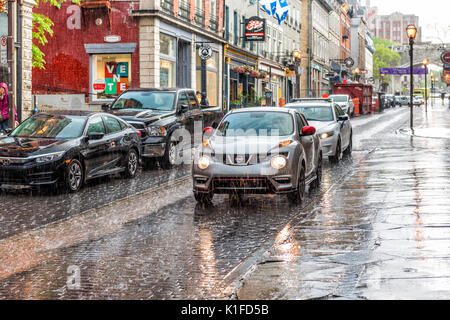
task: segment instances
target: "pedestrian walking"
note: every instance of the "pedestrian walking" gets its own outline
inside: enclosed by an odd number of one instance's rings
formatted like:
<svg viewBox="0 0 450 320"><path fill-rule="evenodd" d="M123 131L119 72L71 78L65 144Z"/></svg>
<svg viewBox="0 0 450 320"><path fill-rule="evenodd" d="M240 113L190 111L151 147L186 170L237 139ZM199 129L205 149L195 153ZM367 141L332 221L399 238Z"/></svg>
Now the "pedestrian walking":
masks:
<svg viewBox="0 0 450 320"><path fill-rule="evenodd" d="M206 93L201 93L201 100L200 105L205 106L209 106L209 102L206 96Z"/></svg>
<svg viewBox="0 0 450 320"><path fill-rule="evenodd" d="M443 92L441 93L442 105L444 105L445 97L445 92Z"/></svg>
<svg viewBox="0 0 450 320"><path fill-rule="evenodd" d="M4 83L0 83L0 132L1 132L8 128L9 109L8 96L8 89L6 84ZM15 119L17 122L17 114L15 110Z"/></svg>
<svg viewBox="0 0 450 320"><path fill-rule="evenodd" d="M196 94L197 99L199 103L201 103L202 95L200 91L197 91Z"/></svg>

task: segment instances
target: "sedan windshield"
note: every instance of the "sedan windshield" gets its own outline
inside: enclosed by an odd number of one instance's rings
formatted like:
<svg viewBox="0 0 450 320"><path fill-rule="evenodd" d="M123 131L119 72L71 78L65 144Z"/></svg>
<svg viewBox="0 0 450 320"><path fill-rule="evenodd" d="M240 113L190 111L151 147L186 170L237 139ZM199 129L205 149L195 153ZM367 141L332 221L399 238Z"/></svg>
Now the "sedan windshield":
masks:
<svg viewBox="0 0 450 320"><path fill-rule="evenodd" d="M87 117L81 116L50 115L46 114L38 114L26 120L13 131L10 136L15 137L42 138L67 139L71 139L80 137L84 128Z"/></svg>
<svg viewBox="0 0 450 320"><path fill-rule="evenodd" d="M257 111L253 112L242 112L231 114L224 119L217 130L217 135L222 136L284 136L293 134L294 130L294 122L291 114L280 112L268 112Z"/></svg>
<svg viewBox="0 0 450 320"><path fill-rule="evenodd" d="M325 121L329 122L334 120L333 115L332 108L327 106L298 106L294 107L289 107L295 109L304 114L304 115L308 121Z"/></svg>
<svg viewBox="0 0 450 320"><path fill-rule="evenodd" d="M146 91L129 91L120 96L115 102L112 107L112 109L143 109L165 111L170 111L174 109L175 92Z"/></svg>
<svg viewBox="0 0 450 320"><path fill-rule="evenodd" d="M328 98L332 98L335 102L346 102L348 101L348 97L346 96L336 96L332 95Z"/></svg>

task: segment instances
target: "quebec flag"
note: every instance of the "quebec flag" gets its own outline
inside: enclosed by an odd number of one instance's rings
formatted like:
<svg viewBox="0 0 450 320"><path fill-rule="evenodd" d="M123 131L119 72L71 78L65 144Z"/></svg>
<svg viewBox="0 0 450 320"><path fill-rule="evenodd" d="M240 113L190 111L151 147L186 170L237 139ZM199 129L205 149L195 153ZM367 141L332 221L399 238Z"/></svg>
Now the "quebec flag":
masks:
<svg viewBox="0 0 450 320"><path fill-rule="evenodd" d="M277 18L279 25L285 20L287 15L289 11L289 6L287 2L287 0L261 0L259 1L261 6L268 15L273 16L273 15Z"/></svg>

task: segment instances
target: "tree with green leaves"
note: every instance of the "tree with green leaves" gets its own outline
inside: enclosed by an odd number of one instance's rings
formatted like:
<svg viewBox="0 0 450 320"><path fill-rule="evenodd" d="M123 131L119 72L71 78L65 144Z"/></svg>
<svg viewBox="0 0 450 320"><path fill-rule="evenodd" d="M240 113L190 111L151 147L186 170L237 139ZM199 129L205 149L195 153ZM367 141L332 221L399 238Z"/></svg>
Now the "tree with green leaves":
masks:
<svg viewBox="0 0 450 320"><path fill-rule="evenodd" d="M41 51L41 47L45 46L48 42L47 35L53 36L54 33L52 29L54 25L53 21L48 17L42 14L37 13L33 11L32 18L33 28L32 37L37 40L37 44L33 43L32 48L32 67L34 68L45 69L46 62L44 58L45 54ZM62 4L68 0L35 0L35 8L39 8L40 4L47 4L56 8L60 9ZM71 0L72 3L80 5L80 0Z"/></svg>
<svg viewBox="0 0 450 320"><path fill-rule="evenodd" d="M390 47L397 45L388 40L380 38L374 38L375 51L373 55L373 72L375 79L386 82L390 82L390 76L385 75L383 80L380 74L380 68L386 68L397 67L401 61L401 57L399 53L392 50Z"/></svg>

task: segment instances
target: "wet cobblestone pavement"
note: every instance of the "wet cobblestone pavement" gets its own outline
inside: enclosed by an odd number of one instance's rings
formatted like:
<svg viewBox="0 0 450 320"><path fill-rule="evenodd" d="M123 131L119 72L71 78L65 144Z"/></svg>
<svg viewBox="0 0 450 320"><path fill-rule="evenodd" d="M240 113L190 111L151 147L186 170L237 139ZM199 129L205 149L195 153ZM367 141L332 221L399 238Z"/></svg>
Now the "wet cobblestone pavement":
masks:
<svg viewBox="0 0 450 320"><path fill-rule="evenodd" d="M407 128L400 131L387 130L376 138L363 141L364 145L375 148L341 184L325 193L317 206L312 206L286 226L278 235L280 239L261 258L256 269L242 283L236 294L238 299L450 299L450 201L448 195L450 184L450 138L442 128L450 128L450 110L446 108L435 108L427 116L417 109L415 113L415 125L417 129L413 136ZM409 127L409 122L405 122L404 128Z"/></svg>
<svg viewBox="0 0 450 320"><path fill-rule="evenodd" d="M322 189L310 195L302 206L289 206L284 197L247 197L241 206L232 206L224 195L215 197L213 208L204 209L196 205L187 167L166 171L153 170L145 171L135 180L111 179L94 183L75 195L54 195L42 193L10 192L2 195L10 207L1 208L0 255L0 299L206 299L210 298L289 299L338 296L371 296L370 285L361 288L363 272L372 261L379 263L373 248L390 250L387 233L390 227L383 219L384 213L402 206L406 216L416 207L414 185L414 169L420 181L426 181L429 173L422 163L431 156L445 163L441 149L447 142L423 142L394 131L406 126L409 114L407 108L397 108L378 115L360 117L352 121L354 129L354 151L352 157L335 166L325 161ZM441 181L440 189L447 187L448 166L435 181ZM79 275L79 287L71 286L72 275ZM417 152L417 162L407 158L411 150ZM409 217L398 215L398 225ZM424 121L417 108L417 121ZM442 203L442 214L449 204ZM397 193L401 202L396 202ZM244 282L239 281L246 275Z"/></svg>

